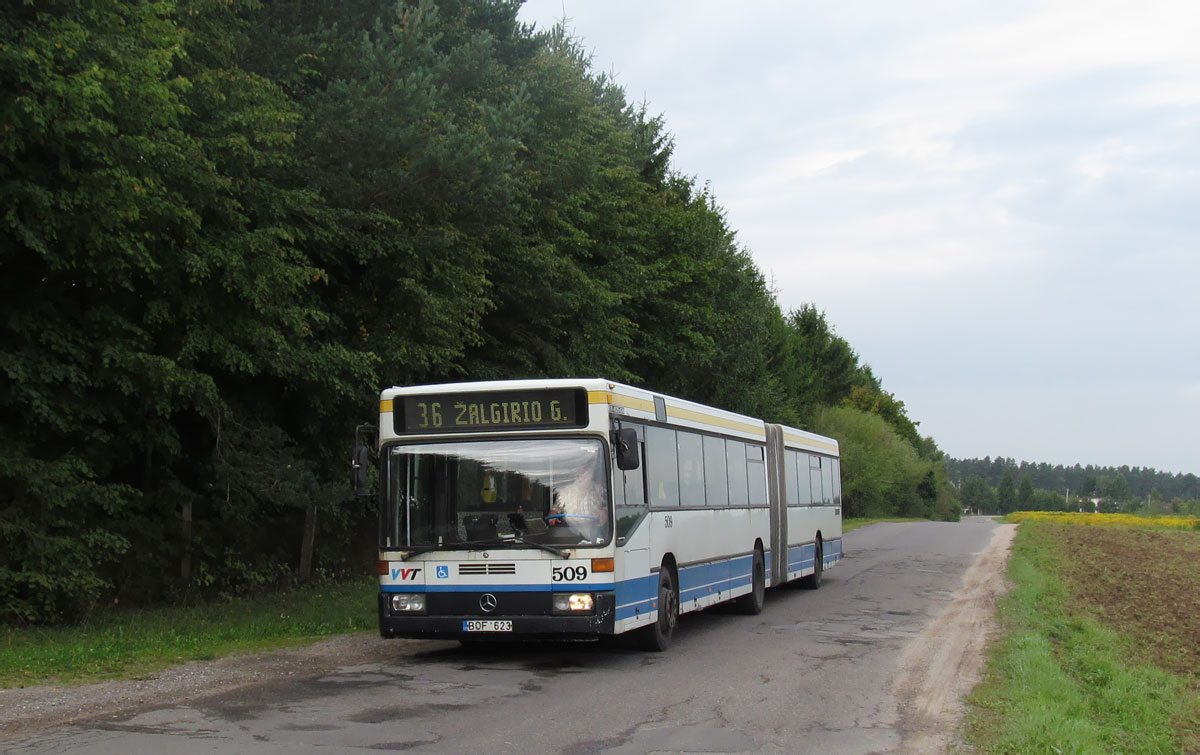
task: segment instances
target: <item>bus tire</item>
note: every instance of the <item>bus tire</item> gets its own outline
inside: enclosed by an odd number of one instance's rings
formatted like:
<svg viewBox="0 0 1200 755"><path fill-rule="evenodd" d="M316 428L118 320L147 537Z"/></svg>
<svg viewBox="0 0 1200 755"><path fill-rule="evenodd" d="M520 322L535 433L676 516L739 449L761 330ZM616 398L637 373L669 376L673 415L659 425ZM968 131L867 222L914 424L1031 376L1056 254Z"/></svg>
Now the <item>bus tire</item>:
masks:
<svg viewBox="0 0 1200 755"><path fill-rule="evenodd" d="M763 609L765 598L765 565L762 551L757 548L754 551L752 569L752 590L747 594L736 598L736 606L741 613L749 615L759 615Z"/></svg>
<svg viewBox="0 0 1200 755"><path fill-rule="evenodd" d="M658 600L658 615L654 623L639 630L639 644L642 649L657 652L664 651L670 646L679 615L679 598L676 580L670 568L664 564L659 573Z"/></svg>
<svg viewBox="0 0 1200 755"><path fill-rule="evenodd" d="M823 567L823 545L819 538L815 544L814 572L802 578L799 583L802 588L814 590L819 589L822 583Z"/></svg>

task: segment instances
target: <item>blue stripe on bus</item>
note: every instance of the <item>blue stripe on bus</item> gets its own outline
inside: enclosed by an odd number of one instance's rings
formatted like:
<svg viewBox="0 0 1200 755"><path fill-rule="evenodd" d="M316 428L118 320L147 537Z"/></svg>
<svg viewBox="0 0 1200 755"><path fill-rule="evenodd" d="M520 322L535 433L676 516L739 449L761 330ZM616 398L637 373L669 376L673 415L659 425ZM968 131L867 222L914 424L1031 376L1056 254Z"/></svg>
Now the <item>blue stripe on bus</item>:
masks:
<svg viewBox="0 0 1200 755"><path fill-rule="evenodd" d="M679 572L680 604L720 591L751 585L752 555L683 568ZM601 590L609 589L610 585L581 583L530 584L423 585L402 583L381 586L381 592L409 592L413 593L551 591L577 591L582 589ZM628 619L654 610L653 604L657 599L658 575L652 574L614 583L610 586L615 591L616 621ZM812 543L788 548L788 573L814 568L815 547ZM842 540L825 543L823 562L828 565L842 559ZM765 565L769 574L773 553L767 552Z"/></svg>
<svg viewBox="0 0 1200 755"><path fill-rule="evenodd" d="M737 587L748 586L751 581L751 569L753 561L751 556L744 556L725 561L704 564L681 569L679 573L680 587L680 604L719 592L724 592Z"/></svg>
<svg viewBox="0 0 1200 755"><path fill-rule="evenodd" d="M788 552L788 563L787 570L790 574L805 569L810 569L814 568L815 562L815 545L812 543L794 547L789 547Z"/></svg>
<svg viewBox="0 0 1200 755"><path fill-rule="evenodd" d="M574 583L536 584L477 584L433 585L401 583L381 586L381 592L422 593L481 592L543 592L547 591L564 592L577 592L584 588L592 590L609 590L614 586L610 583L600 583L572 582Z"/></svg>
<svg viewBox="0 0 1200 755"><path fill-rule="evenodd" d="M752 556L743 556L738 558L686 567L679 570L680 592L680 604L718 592L725 592L734 588L751 585ZM658 575L651 575L616 583L616 620L620 621L652 611L657 598Z"/></svg>
<svg viewBox="0 0 1200 755"><path fill-rule="evenodd" d="M647 576L620 581L615 584L616 620L628 619L653 610L652 603L657 599L658 575Z"/></svg>
<svg viewBox="0 0 1200 755"><path fill-rule="evenodd" d="M815 565L815 544L807 544L789 548L788 567L789 573L799 571L803 569L812 569ZM842 540L838 539L823 543L822 560L823 566L832 564L842 559Z"/></svg>
<svg viewBox="0 0 1200 755"><path fill-rule="evenodd" d="M843 558L842 543L842 539L827 542L823 560L827 563L832 563Z"/></svg>

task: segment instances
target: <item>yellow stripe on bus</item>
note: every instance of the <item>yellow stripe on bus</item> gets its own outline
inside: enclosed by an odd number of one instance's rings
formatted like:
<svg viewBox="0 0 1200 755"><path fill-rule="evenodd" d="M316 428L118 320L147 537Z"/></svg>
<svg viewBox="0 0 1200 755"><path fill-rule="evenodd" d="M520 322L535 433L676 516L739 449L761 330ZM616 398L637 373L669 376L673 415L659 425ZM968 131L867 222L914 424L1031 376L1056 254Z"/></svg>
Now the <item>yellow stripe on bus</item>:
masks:
<svg viewBox="0 0 1200 755"><path fill-rule="evenodd" d="M382 413L393 412L393 400L390 399L380 400L380 412Z"/></svg>
<svg viewBox="0 0 1200 755"><path fill-rule="evenodd" d="M835 445L812 439L789 434L785 434L785 441L798 445L814 447L827 450L833 453L838 452L838 447Z"/></svg>
<svg viewBox="0 0 1200 755"><path fill-rule="evenodd" d="M647 412L653 414L655 410L653 401L626 396L618 395L613 395L612 403L615 405Z"/></svg>
<svg viewBox="0 0 1200 755"><path fill-rule="evenodd" d="M750 425L732 420L725 419L686 409L668 406L667 411L668 417L677 418L755 435L759 437L765 437L765 432L763 426Z"/></svg>
<svg viewBox="0 0 1200 755"><path fill-rule="evenodd" d="M651 401L622 395L604 391L593 391L588 394L589 404L608 404L653 413L655 404Z"/></svg>
<svg viewBox="0 0 1200 755"><path fill-rule="evenodd" d="M667 406L668 417L686 420L764 437L765 433L762 427L717 417L687 409ZM656 408L653 401L602 391L593 391L588 394L589 404L608 404L641 411L653 414Z"/></svg>

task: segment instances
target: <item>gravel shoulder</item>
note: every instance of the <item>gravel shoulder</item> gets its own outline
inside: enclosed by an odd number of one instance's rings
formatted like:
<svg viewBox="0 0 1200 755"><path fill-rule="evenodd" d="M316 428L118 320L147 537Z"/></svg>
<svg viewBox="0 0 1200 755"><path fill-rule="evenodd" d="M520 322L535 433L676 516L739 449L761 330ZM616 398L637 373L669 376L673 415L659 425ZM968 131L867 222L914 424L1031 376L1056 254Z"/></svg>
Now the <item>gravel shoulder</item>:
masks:
<svg viewBox="0 0 1200 755"><path fill-rule="evenodd" d="M83 720L134 712L151 707L162 707L284 678L321 675L342 666L382 661L396 657L408 646L408 641L384 640L375 633L363 632L338 636L309 645L278 650L228 656L217 660L192 662L132 679L71 686L36 686L0 690L0 740L19 738L33 733Z"/></svg>

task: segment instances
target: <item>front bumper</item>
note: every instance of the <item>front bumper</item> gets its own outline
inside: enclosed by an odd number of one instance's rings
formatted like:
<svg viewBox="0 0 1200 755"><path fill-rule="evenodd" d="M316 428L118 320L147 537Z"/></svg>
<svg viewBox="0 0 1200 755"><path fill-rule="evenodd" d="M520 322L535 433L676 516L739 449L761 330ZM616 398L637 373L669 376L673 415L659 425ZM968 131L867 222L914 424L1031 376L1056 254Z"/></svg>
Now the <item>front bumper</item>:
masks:
<svg viewBox="0 0 1200 755"><path fill-rule="evenodd" d="M427 614L391 614L389 592L379 592L378 601L380 635L385 638L512 640L546 638L564 638L581 639L613 634L615 617L615 597L613 592L593 592L595 603L593 612L586 615L555 615L551 613L551 595L548 591L519 593L515 592L492 593L501 598L495 612L484 613L478 606L486 591L482 590L477 593L467 592L444 595L431 592L427 597ZM512 622L512 632L468 632L463 630L464 622L473 620L503 620Z"/></svg>

